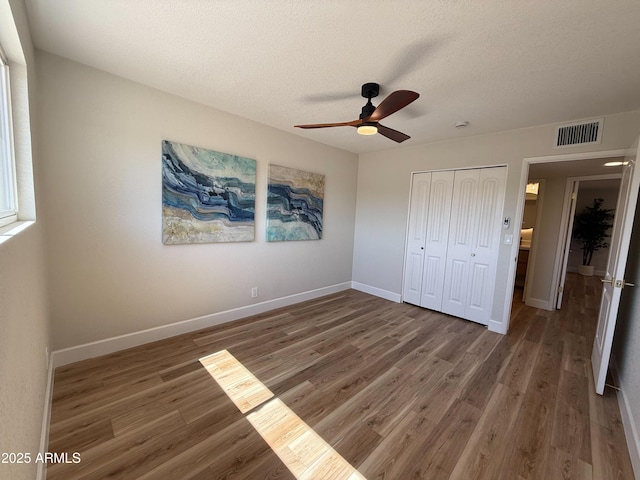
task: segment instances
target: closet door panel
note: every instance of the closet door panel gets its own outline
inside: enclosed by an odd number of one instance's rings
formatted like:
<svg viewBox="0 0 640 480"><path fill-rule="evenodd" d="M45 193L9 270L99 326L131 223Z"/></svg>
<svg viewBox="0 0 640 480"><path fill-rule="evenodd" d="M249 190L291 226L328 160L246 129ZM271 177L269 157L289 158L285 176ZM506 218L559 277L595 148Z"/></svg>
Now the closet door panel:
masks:
<svg viewBox="0 0 640 480"><path fill-rule="evenodd" d="M419 298L421 290L421 274L423 267L423 259L422 255L409 254L406 261L407 262L406 269L404 293L404 301L418 305Z"/></svg>
<svg viewBox="0 0 640 480"><path fill-rule="evenodd" d="M477 223L477 202L480 171L476 170L460 170L454 172L454 183L449 236L444 281L443 301L441 312L464 318L467 304L469 277L472 266L472 251Z"/></svg>
<svg viewBox="0 0 640 480"><path fill-rule="evenodd" d="M488 255L492 257L497 251L500 244L501 228L502 224L501 219L504 196L504 189L506 173L506 167L482 169L480 173L479 192L479 204L477 233L474 239L474 250L477 255Z"/></svg>
<svg viewBox="0 0 640 480"><path fill-rule="evenodd" d="M488 324L488 316L485 320L485 314L490 314L490 308L492 304L491 299L488 294L493 294L493 285L489 283L489 274L491 269L490 265L480 263L476 261L471 263L468 290L467 305L466 305L464 318L484 324Z"/></svg>
<svg viewBox="0 0 640 480"><path fill-rule="evenodd" d="M470 250L474 239L474 232L477 221L476 215L477 201L477 194L479 170L465 170L455 172L454 193L451 228L452 242L449 244L455 248L462 248Z"/></svg>
<svg viewBox="0 0 640 480"><path fill-rule="evenodd" d="M472 244L470 272L468 290L469 296L464 318L487 325L491 315L499 249L502 232L502 215L506 175L506 167L483 168L479 173L477 212L478 221Z"/></svg>
<svg viewBox="0 0 640 480"><path fill-rule="evenodd" d="M463 316L465 310L467 294L467 282L469 263L462 260L454 260L449 263L449 275L447 303L447 311L444 313L456 312L451 314L458 316Z"/></svg>
<svg viewBox="0 0 640 480"><path fill-rule="evenodd" d="M427 254L425 259L422 283L420 306L431 309L438 310L437 304L441 304L441 297L438 292L442 290L442 280L438 275L438 271L442 269L441 264L441 259Z"/></svg>
<svg viewBox="0 0 640 480"><path fill-rule="evenodd" d="M425 257L420 306L435 310L441 310L444 287L444 278L450 225L454 175L454 171L444 171L442 172L433 172L432 175L425 243Z"/></svg>
<svg viewBox="0 0 640 480"><path fill-rule="evenodd" d="M405 262L405 268L403 282L403 301L420 306L424 260L424 254L427 219L429 204L429 197L431 189L431 173L413 174L412 182Z"/></svg>

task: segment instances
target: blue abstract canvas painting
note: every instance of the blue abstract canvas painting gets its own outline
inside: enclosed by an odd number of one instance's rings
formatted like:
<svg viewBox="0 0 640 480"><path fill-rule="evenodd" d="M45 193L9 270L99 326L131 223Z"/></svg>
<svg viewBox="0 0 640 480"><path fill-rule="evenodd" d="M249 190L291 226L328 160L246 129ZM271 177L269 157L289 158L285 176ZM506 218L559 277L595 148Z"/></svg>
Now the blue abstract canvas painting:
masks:
<svg viewBox="0 0 640 480"><path fill-rule="evenodd" d="M256 161L252 159L169 141L162 140L163 244L181 244L223 242L241 242L254 240L254 229Z"/></svg>
<svg viewBox="0 0 640 480"><path fill-rule="evenodd" d="M325 175L274 165L270 165L269 172L267 203L267 241L314 240L322 239L323 221L323 206Z"/></svg>

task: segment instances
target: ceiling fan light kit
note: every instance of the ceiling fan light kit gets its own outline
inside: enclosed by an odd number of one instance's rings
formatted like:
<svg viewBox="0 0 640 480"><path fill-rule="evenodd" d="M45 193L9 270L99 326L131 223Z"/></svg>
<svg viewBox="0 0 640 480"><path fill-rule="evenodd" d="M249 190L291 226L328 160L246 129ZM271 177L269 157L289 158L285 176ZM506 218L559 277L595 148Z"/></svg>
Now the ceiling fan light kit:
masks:
<svg viewBox="0 0 640 480"><path fill-rule="evenodd" d="M381 125L379 121L405 107L419 97L418 93L407 90L401 90L395 91L390 94L376 107L372 104L371 99L377 97L379 93L379 84L375 83L366 83L362 85L361 94L368 102L362 108L359 119L347 122L301 125L295 125L296 128L310 129L335 127L340 126L352 126L357 128L357 132L362 135L374 135L378 133L400 144L411 137L396 130Z"/></svg>
<svg viewBox="0 0 640 480"><path fill-rule="evenodd" d="M374 124L363 124L357 127L357 133L361 135L374 135L378 133L378 129L376 125Z"/></svg>

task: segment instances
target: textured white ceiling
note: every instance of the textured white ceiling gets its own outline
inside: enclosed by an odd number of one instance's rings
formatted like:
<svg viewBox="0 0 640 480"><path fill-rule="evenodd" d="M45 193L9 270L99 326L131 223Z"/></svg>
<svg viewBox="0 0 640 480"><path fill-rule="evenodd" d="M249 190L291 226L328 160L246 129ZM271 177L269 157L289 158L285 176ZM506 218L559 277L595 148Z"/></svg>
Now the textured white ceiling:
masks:
<svg viewBox="0 0 640 480"><path fill-rule="evenodd" d="M402 146L640 109L640 0L411 0L56 0L25 0L35 44L39 48L112 73L247 118L356 153L393 148L399 145L379 135L363 138L351 127L304 131L292 128L294 124L356 120L365 101L360 95L360 86L367 81L382 84L378 102L393 90L403 89L416 90L422 96L408 107L384 120L383 124L412 136ZM463 130L454 129L456 120L469 120L470 126Z"/></svg>

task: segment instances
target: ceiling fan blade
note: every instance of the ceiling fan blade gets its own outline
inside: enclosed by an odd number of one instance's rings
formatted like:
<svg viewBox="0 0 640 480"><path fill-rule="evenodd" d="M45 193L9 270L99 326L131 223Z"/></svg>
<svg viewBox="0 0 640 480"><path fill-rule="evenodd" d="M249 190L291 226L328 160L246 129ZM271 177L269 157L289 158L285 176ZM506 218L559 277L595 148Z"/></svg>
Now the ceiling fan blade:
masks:
<svg viewBox="0 0 640 480"><path fill-rule="evenodd" d="M386 127L382 125L378 124L377 127L380 134L398 143L401 143L406 140L411 138L411 137L403 133L393 129Z"/></svg>
<svg viewBox="0 0 640 480"><path fill-rule="evenodd" d="M298 125L293 126L299 128L308 129L323 128L343 126L355 126L361 123L361 120L352 120L354 121L333 123L318 124Z"/></svg>
<svg viewBox="0 0 640 480"><path fill-rule="evenodd" d="M407 90L399 90L391 93L381 102L375 110L365 121L377 122L405 107L418 98L419 93Z"/></svg>

